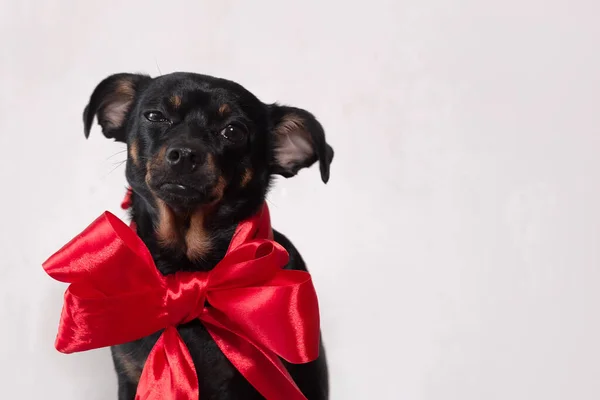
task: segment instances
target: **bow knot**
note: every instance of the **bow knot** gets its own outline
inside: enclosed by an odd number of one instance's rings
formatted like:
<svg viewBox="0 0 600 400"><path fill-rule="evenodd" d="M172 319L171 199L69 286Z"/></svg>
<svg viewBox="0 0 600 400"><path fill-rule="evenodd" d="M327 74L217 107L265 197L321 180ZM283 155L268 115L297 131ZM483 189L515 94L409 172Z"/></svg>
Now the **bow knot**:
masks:
<svg viewBox="0 0 600 400"><path fill-rule="evenodd" d="M166 308L170 325L175 326L189 322L200 317L204 309L206 300L206 294L209 278L209 273L205 272L180 272L166 277L167 288L166 293Z"/></svg>
<svg viewBox="0 0 600 400"><path fill-rule="evenodd" d="M181 399L198 399L199 389L197 374L190 354L175 326L195 319L200 320L217 345L232 364L266 399L306 400L280 359L293 363L305 363L315 360L319 354L319 314L316 295L308 272L282 269L288 262L288 254L282 246L272 240L268 209L265 204L259 213L238 225L225 256L210 272L180 272L164 277L157 269L148 249L134 231L113 215L106 212L44 263L44 269L53 278L70 284L65 294L59 329L55 345L60 352L68 353L121 344L137 340L163 330L147 359L138 386L136 400Z"/></svg>

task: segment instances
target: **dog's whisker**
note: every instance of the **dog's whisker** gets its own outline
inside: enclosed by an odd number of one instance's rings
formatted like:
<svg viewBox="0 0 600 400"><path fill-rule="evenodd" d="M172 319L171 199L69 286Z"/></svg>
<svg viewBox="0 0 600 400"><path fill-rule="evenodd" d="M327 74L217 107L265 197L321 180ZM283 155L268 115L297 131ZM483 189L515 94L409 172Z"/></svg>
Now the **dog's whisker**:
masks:
<svg viewBox="0 0 600 400"><path fill-rule="evenodd" d="M271 199L268 195L265 199L266 202L271 206L273 206L273 208L278 208L278 204L271 200Z"/></svg>
<svg viewBox="0 0 600 400"><path fill-rule="evenodd" d="M116 169L123 165L126 161L125 159L124 161L117 163L117 164L107 175L107 176L114 172Z"/></svg>
<svg viewBox="0 0 600 400"><path fill-rule="evenodd" d="M162 73L160 68L156 57L155 58L155 62L157 70L158 70L159 76L162 76Z"/></svg>
<svg viewBox="0 0 600 400"><path fill-rule="evenodd" d="M123 150L117 152L110 156L106 159L107 161L112 158L127 151L127 149L123 149Z"/></svg>

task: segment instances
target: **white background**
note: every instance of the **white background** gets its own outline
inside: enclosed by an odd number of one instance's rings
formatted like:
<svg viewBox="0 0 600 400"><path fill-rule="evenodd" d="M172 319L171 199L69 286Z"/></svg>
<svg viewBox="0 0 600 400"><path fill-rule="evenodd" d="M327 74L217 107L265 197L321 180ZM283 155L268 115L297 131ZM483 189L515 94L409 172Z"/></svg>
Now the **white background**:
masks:
<svg viewBox="0 0 600 400"><path fill-rule="evenodd" d="M331 369L332 399L478 400L483 399L600 399L600 210L600 112L599 1L500 0L310 1L173 1L154 4L148 1L2 1L0 7L0 319L0 399L116 399L116 381L107 349L66 356L52 349L65 286L44 275L40 263L107 208L116 213L125 187L122 146L105 140L97 127L86 142L80 116L93 88L105 76L120 71L156 73L180 70L207 73L239 81L264 101L280 101L309 109L319 117L336 152L329 185L320 183L317 167L278 183L269 197L275 227L288 235L302 252L313 274L320 297L323 328Z"/></svg>

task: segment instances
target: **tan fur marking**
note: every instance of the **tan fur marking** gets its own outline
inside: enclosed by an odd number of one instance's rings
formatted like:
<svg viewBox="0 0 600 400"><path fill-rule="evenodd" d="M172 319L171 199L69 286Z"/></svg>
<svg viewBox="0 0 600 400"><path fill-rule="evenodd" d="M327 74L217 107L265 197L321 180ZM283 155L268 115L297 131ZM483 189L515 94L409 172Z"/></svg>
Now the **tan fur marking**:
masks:
<svg viewBox="0 0 600 400"><path fill-rule="evenodd" d="M205 255L212 249L211 235L207 230L205 226L206 217L209 216L223 196L227 183L224 178L220 176L216 185L212 192L212 196L214 199L210 204L199 207L190 217L189 228L185 235L185 240L187 248L186 255L191 260L202 260ZM214 168L213 160L210 156L207 162Z"/></svg>
<svg viewBox="0 0 600 400"><path fill-rule="evenodd" d="M145 181L149 188L150 185L151 177L151 169L152 165L151 161L147 161L146 166L146 170Z"/></svg>
<svg viewBox="0 0 600 400"><path fill-rule="evenodd" d="M152 185L150 185L152 174L153 167L156 165L157 167L161 165L164 161L165 156L166 152L166 146L164 146L158 153L158 154L146 163L146 171L145 180L146 184L150 187Z"/></svg>
<svg viewBox="0 0 600 400"><path fill-rule="evenodd" d="M129 154L134 164L134 165L139 166L139 153L138 144L137 140L135 140L130 144L129 153Z"/></svg>
<svg viewBox="0 0 600 400"><path fill-rule="evenodd" d="M142 367L135 363L133 357L122 351L117 348L113 353L118 362L118 366L119 370L123 373L132 381L137 384L139 381L142 371Z"/></svg>
<svg viewBox="0 0 600 400"><path fill-rule="evenodd" d="M217 172L216 164L214 159L213 155L209 153L207 156L206 163L207 164L210 171L216 174Z"/></svg>
<svg viewBox="0 0 600 400"><path fill-rule="evenodd" d="M211 249L211 243L210 236L204 226L204 217L205 217L203 208L201 206L195 213L191 215L190 222L190 226L185 236L185 240L187 247L186 255L191 260L201 260Z"/></svg>
<svg viewBox="0 0 600 400"><path fill-rule="evenodd" d="M159 212L159 218L156 230L157 238L162 245L168 247L176 247L181 243L179 229L180 225L172 209L163 201L159 199L156 199Z"/></svg>
<svg viewBox="0 0 600 400"><path fill-rule="evenodd" d="M214 174L219 176L217 183L212 191L212 195L213 199L210 205L211 207L215 205L220 201L223 196L227 183L223 176L220 174L212 154L208 154L206 162L209 170Z"/></svg>
<svg viewBox="0 0 600 400"><path fill-rule="evenodd" d="M213 190L213 196L215 199L212 203L213 205L219 202L223 197L225 189L227 185L227 183L225 179L221 176L220 176L217 184Z"/></svg>
<svg viewBox="0 0 600 400"><path fill-rule="evenodd" d="M182 101L181 97L177 95L173 95L170 99L171 104L176 108L180 107L182 102Z"/></svg>
<svg viewBox="0 0 600 400"><path fill-rule="evenodd" d="M247 168L246 168L243 174L241 182L241 187L245 187L250 182L253 177L253 172L251 169Z"/></svg>
<svg viewBox="0 0 600 400"><path fill-rule="evenodd" d="M218 110L220 116L224 117L228 115L231 111L231 109L229 105L225 103L220 106Z"/></svg>

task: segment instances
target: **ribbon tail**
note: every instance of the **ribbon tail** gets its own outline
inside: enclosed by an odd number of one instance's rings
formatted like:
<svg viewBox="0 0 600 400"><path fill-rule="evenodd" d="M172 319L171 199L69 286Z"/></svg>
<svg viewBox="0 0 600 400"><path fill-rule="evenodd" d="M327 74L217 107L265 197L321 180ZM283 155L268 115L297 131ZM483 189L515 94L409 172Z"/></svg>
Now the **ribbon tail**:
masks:
<svg viewBox="0 0 600 400"><path fill-rule="evenodd" d="M150 353L143 369L138 386L135 400L195 400L199 398L199 386L196 371L189 351L177 331L175 327L167 327L160 337Z"/></svg>
<svg viewBox="0 0 600 400"><path fill-rule="evenodd" d="M227 327L217 319L211 312L203 314L201 318L211 336L221 350L229 360L261 395L270 400L280 399L287 400L307 400L291 377L281 361L273 352L259 348L248 339Z"/></svg>

